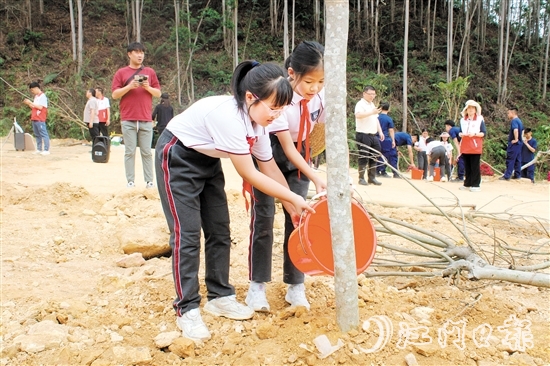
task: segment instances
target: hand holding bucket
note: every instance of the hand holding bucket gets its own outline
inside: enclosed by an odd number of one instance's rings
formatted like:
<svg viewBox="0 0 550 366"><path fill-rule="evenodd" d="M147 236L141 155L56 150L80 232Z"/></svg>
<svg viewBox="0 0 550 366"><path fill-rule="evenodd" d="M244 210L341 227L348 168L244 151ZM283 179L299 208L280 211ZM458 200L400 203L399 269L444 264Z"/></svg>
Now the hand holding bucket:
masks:
<svg viewBox="0 0 550 366"><path fill-rule="evenodd" d="M323 192L311 198L320 200L312 205L316 212L314 214L306 212L301 216L299 225L291 234L288 244L289 255L294 265L302 272L309 275L334 275L334 261L332 247L330 224L328 213L328 201L325 196L327 192ZM376 249L376 233L373 225L365 209L357 200L352 198L352 214L356 259L357 274L364 272L373 259Z"/></svg>

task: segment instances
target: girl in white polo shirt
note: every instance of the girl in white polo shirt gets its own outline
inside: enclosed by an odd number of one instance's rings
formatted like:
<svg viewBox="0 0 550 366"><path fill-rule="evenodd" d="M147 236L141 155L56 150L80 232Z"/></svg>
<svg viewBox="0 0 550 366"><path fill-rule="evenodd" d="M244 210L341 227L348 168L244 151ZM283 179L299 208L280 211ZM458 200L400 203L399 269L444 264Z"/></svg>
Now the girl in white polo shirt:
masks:
<svg viewBox="0 0 550 366"><path fill-rule="evenodd" d="M260 64L255 61L244 61L236 67L231 83L232 96L211 96L198 101L171 120L157 143L155 164L159 192L161 201L171 234L170 240L176 296L173 304L177 314L177 324L185 336L194 340L204 340L210 338L210 332L202 320L199 309L200 301L198 273L199 268L201 227L204 233L205 275L208 301L203 310L217 316L223 316L233 319L250 319L255 312L236 301L234 288L229 283L230 245L229 215L224 186L224 176L219 158L230 158L238 173L248 182L266 193L282 200L286 208L295 215L299 215L303 209L313 211L302 197L290 191L283 176L273 160L268 137L264 130L292 100L292 89L281 68L273 64ZM251 155L256 158L261 171L255 168Z"/></svg>
<svg viewBox="0 0 550 366"><path fill-rule="evenodd" d="M318 193L326 189L326 183L309 167L309 135L315 124L325 122L324 103L324 66L323 59L324 47L316 42L305 41L297 46L285 63L294 92L291 105L269 127L271 143L274 158L292 191L306 198L310 181L314 181ZM270 307L265 295L266 283L271 281L273 234L273 224L275 212L274 198L255 190L251 213L251 230L249 252L249 271L250 287L245 301L252 310L269 313ZM293 306L305 306L309 311L310 305L305 295L304 274L295 267L288 254L288 240L299 218L293 218L292 213L285 210L285 228L283 250L283 280L288 286L285 300Z"/></svg>

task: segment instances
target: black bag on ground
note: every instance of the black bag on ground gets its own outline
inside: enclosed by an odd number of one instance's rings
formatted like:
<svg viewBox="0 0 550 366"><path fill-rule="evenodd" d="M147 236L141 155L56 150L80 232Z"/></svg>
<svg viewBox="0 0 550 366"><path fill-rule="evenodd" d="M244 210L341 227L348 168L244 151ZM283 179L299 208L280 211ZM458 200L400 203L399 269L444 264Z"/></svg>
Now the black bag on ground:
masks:
<svg viewBox="0 0 550 366"><path fill-rule="evenodd" d="M92 158L93 162L98 163L107 163L109 159L110 151L110 141L109 137L105 136L96 136L92 148Z"/></svg>

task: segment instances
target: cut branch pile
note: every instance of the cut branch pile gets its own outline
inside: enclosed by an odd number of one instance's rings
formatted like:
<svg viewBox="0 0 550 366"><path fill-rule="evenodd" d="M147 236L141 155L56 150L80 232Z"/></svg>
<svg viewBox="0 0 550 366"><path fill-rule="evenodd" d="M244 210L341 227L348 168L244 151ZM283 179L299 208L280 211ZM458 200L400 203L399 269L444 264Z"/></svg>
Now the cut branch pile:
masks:
<svg viewBox="0 0 550 366"><path fill-rule="evenodd" d="M488 205L478 208L471 205L466 209L452 192L447 190L455 199L451 205L439 206L410 180L390 167L430 203L431 207L408 207L429 214L445 217L447 224L437 223L438 228L445 227L444 232L430 230L411 223L380 214L380 206L395 207L397 205L380 202L376 205L366 204L366 209L374 221L378 239L378 248L375 258L368 271L364 273L367 277L382 276L436 276L449 277L456 283L462 279L473 281L482 280L504 281L514 283L550 288L550 275L547 270L550 266L550 248L549 219L532 215L522 215L511 212L517 205L510 207L502 212L490 212L481 210ZM547 238L538 241L536 245L511 245L495 231L495 224L502 225L505 220L510 224L505 227L516 227L539 233ZM371 156L378 158L380 153L366 146ZM486 231L486 227L493 228L491 232ZM383 163L389 165L382 155ZM541 202L529 202L524 204L533 204ZM479 220L483 220L484 226L480 224ZM547 199L543 204L549 205Z"/></svg>

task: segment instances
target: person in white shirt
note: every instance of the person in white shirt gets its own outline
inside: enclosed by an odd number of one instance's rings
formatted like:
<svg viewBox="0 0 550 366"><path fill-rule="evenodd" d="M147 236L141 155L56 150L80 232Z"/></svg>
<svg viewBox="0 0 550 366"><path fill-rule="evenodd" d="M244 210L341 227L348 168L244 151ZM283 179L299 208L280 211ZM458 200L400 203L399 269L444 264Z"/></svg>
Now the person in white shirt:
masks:
<svg viewBox="0 0 550 366"><path fill-rule="evenodd" d="M414 148L417 152L417 168L423 170L423 179L427 179L428 167L428 160L426 154L426 145L427 145L426 141L429 136L427 129L423 128L420 136L416 134L414 137L416 141L414 141Z"/></svg>
<svg viewBox="0 0 550 366"><path fill-rule="evenodd" d="M108 98L104 96L104 88L99 87L95 89L96 91L96 98L98 102L98 111L99 129L100 135L109 137L109 132L108 127L110 124L110 102Z"/></svg>
<svg viewBox="0 0 550 366"><path fill-rule="evenodd" d="M381 108L376 107L373 102L377 92L373 86L368 85L364 87L363 96L356 105L355 109L356 131L356 140L359 153L358 164L359 180L358 184L365 185L369 184L380 185L382 184L376 180L376 174L377 160L381 153L381 147L380 142L384 140L384 135L379 122L378 116L381 111ZM365 169L368 169L368 180L364 179Z"/></svg>
<svg viewBox="0 0 550 366"><path fill-rule="evenodd" d="M89 130L92 146L94 143L95 137L99 136L100 130L99 130L98 107L98 102L95 96L95 89L88 89L86 92L87 102L84 111L83 116L83 120L87 125Z"/></svg>
<svg viewBox="0 0 550 366"><path fill-rule="evenodd" d="M441 141L446 150L446 155L447 161L446 159L447 164L445 174L446 172L447 180L451 181L453 151L454 149L452 143L449 141L450 135L448 132L443 132L440 136ZM442 173L441 171L442 175L443 177L443 171Z"/></svg>
<svg viewBox="0 0 550 366"><path fill-rule="evenodd" d="M442 172L440 182L446 182L447 180L445 174L447 167L447 150L443 145L441 141L435 140L429 137L426 141L426 155L429 161L429 175L427 178L428 181L434 181L434 172L435 166L439 161L440 172Z"/></svg>
<svg viewBox="0 0 550 366"><path fill-rule="evenodd" d="M323 59L324 47L317 42L304 41L295 48L285 63L294 92L291 105L269 126L271 145L273 156L291 190L306 199L311 180L314 183L318 194L326 189L326 183L309 167L310 155L309 136L316 123L325 123L324 102L324 63ZM273 239L273 225L275 213L275 203L273 198L255 189L251 209L251 230L249 250L249 271L250 287L245 301L254 311L269 312L270 306L266 297L266 283L271 282ZM292 263L288 250L288 241L295 226L288 212L284 209L285 219L285 227L283 247L283 282L288 285L285 300L293 306L303 306L309 310L310 306L305 293L305 275Z"/></svg>
<svg viewBox="0 0 550 366"><path fill-rule="evenodd" d="M251 185L280 200L293 219L297 222L303 210L314 211L301 196L290 191L284 177L273 159L269 138L265 129L283 110L292 100L293 90L280 67L273 64L260 64L255 61L243 61L235 69L231 82L232 95L212 96L199 100L171 120L157 142L155 153L155 168L160 199L170 231L170 245L172 249L172 268L176 293L176 297L173 303L177 316L176 322L182 331L183 336L197 341L209 339L211 335L203 321L199 309L201 300L198 275L201 247L201 229L204 236L205 270L205 279L208 301L204 307L205 311L213 315L239 320L250 319L254 314L254 310L236 301L234 287L229 284L230 251L231 245L228 204L224 187L225 183L220 158L229 158L246 183L245 187L251 193ZM253 156L256 160L260 171L254 167Z"/></svg>

